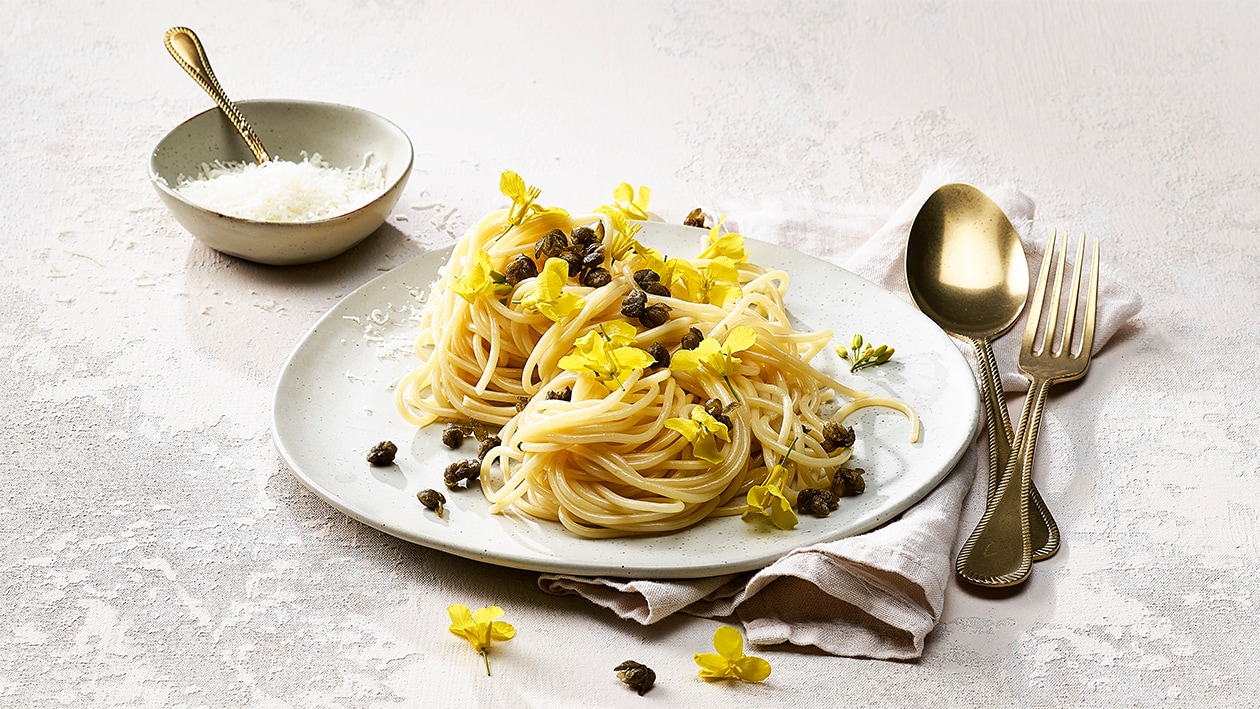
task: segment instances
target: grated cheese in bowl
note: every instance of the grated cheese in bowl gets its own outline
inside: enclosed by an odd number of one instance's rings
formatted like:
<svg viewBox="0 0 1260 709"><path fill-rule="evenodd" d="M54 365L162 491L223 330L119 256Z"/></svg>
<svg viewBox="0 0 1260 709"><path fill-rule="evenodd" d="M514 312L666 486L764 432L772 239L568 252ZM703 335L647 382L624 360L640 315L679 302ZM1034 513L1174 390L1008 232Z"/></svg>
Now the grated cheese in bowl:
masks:
<svg viewBox="0 0 1260 709"><path fill-rule="evenodd" d="M332 218L353 211L370 203L385 191L385 180L381 167L366 165L359 169L344 169L332 167L317 153L308 156L304 151L301 163L275 159L265 164L217 161L201 164L200 172L191 179L182 175L173 189L185 198L209 210L237 218L266 222L309 222Z"/></svg>

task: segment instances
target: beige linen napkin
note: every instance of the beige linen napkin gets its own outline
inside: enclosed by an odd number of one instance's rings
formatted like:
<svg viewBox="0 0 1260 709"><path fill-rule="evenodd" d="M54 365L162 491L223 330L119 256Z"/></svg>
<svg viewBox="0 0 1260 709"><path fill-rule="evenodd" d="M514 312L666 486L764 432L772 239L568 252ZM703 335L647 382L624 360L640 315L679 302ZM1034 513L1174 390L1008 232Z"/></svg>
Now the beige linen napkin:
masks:
<svg viewBox="0 0 1260 709"><path fill-rule="evenodd" d="M795 550L757 572L688 580L617 579L543 574L538 583L544 591L558 595L577 594L624 617L647 625L677 613L714 618L738 617L750 643L812 646L832 655L884 659L912 659L921 656L925 638L940 618L946 586L952 576L954 551L971 529L959 529L960 511L978 472L982 481L987 475L987 443L981 438L971 446L951 473L930 494L890 523L865 534ZM930 177L841 265L905 298L904 247L911 223L926 198L943 183L960 180ZM829 257L823 244L829 223L839 230L851 230L871 221L869 210L855 210L850 214L831 214L803 229L801 216L755 217L756 231L735 213L746 233L764 238L775 228L792 230L779 242ZM1140 298L1104 268L1101 280L1095 351L1132 318L1140 307ZM1002 207L1023 237L1031 268L1040 264L1044 239L1028 238L1035 205L1029 196L1010 186L1001 186L984 190ZM1025 390L1028 384L1016 368L1022 321L994 344L1007 390ZM971 346L960 342L959 346L970 358Z"/></svg>

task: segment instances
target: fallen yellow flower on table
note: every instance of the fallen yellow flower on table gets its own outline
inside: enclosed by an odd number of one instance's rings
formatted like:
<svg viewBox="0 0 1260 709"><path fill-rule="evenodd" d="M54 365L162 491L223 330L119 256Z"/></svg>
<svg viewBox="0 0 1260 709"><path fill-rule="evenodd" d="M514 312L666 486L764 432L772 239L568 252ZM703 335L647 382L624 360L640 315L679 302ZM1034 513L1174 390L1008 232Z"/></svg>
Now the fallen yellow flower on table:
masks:
<svg viewBox="0 0 1260 709"><path fill-rule="evenodd" d="M469 607L463 604L454 604L446 607L451 620L450 632L467 640L483 657L487 675L490 675L488 656L492 641L504 641L512 639L515 635L515 629L511 624L495 620L504 615L504 611L498 606L482 608L473 613Z"/></svg>
<svg viewBox="0 0 1260 709"><path fill-rule="evenodd" d="M736 628L728 626L720 626L714 634L714 647L717 653L698 653L694 655L695 662L701 667L698 674L704 680L737 679L748 682L761 682L771 674L770 664L762 658L745 655L743 649L743 637Z"/></svg>

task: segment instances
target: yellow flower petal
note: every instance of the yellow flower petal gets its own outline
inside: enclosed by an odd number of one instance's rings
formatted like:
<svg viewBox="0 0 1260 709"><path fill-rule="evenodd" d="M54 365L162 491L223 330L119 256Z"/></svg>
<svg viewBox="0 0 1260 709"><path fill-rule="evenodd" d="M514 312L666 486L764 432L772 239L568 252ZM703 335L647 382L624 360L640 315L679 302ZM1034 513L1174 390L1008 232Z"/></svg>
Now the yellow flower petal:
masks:
<svg viewBox="0 0 1260 709"><path fill-rule="evenodd" d="M687 299L696 302L704 302L705 278L697 268L688 261L679 259L672 262L671 282L680 284L685 291Z"/></svg>
<svg viewBox="0 0 1260 709"><path fill-rule="evenodd" d="M743 637L737 629L730 626L721 626L714 632L714 649L725 658L729 660L733 660L743 657Z"/></svg>
<svg viewBox="0 0 1260 709"><path fill-rule="evenodd" d="M691 419L677 418L669 418L664 421L663 426L668 429L673 430L679 433L690 441L694 442L700 431L700 425Z"/></svg>
<svg viewBox="0 0 1260 709"><path fill-rule="evenodd" d="M694 655L695 662L700 665L699 676L705 680L720 679L725 679L733 677L731 665L726 659L719 655L710 653L698 653Z"/></svg>
<svg viewBox="0 0 1260 709"><path fill-rule="evenodd" d="M700 253L699 258L714 258L718 256L725 256L736 262L744 262L748 259L742 235L731 231L722 235L721 230L725 217L723 217L710 231L709 235L710 245Z"/></svg>
<svg viewBox="0 0 1260 709"><path fill-rule="evenodd" d="M726 352L731 353L737 352L748 349L754 345L756 341L756 333L751 327L745 326L740 326L731 330L724 343L723 348Z"/></svg>
<svg viewBox="0 0 1260 709"><path fill-rule="evenodd" d="M719 354L721 348L717 341L711 338L704 338L695 350L680 350L671 356L670 369L677 371L690 371L700 367L706 361L712 359L714 355Z"/></svg>
<svg viewBox="0 0 1260 709"><path fill-rule="evenodd" d="M518 173L508 170L501 173L500 184L500 190L503 195L514 201L525 197L527 188L523 179Z"/></svg>
<svg viewBox="0 0 1260 709"><path fill-rule="evenodd" d="M488 623L504 615L503 608L496 606L492 606L479 609L472 615L472 619L476 624L481 625Z"/></svg>
<svg viewBox="0 0 1260 709"><path fill-rule="evenodd" d="M733 260L725 256L718 256L712 260L705 270L708 277L715 281L730 283L738 282L739 278L739 272Z"/></svg>
<svg viewBox="0 0 1260 709"><path fill-rule="evenodd" d="M789 502L783 494L776 488L771 490L773 497L769 513L771 521L778 528L784 530L788 530L792 529L797 525L799 520L795 512L791 507Z"/></svg>
<svg viewBox="0 0 1260 709"><path fill-rule="evenodd" d="M625 346L632 345L636 342L637 336L637 330L633 324L623 320L612 320L602 325L602 335L612 344L616 346Z"/></svg>
<svg viewBox="0 0 1260 709"><path fill-rule="evenodd" d="M498 641L504 641L512 639L516 633L515 627L508 623L500 621L496 621L491 624L490 629L490 639Z"/></svg>
<svg viewBox="0 0 1260 709"><path fill-rule="evenodd" d="M461 604L454 604L447 607L447 610L452 622L452 632L456 626L463 628L472 625L474 621L472 611L467 605Z"/></svg>
<svg viewBox="0 0 1260 709"><path fill-rule="evenodd" d="M629 202L633 201L634 195L633 187L628 183L623 182L616 187L613 192L614 200L618 202Z"/></svg>
<svg viewBox="0 0 1260 709"><path fill-rule="evenodd" d="M624 370L643 369L649 366L655 362L655 358L650 354L644 350L634 347L620 347L613 350L613 358L620 369Z"/></svg>
<svg viewBox="0 0 1260 709"><path fill-rule="evenodd" d="M733 663L736 676L740 679L747 682L760 682L768 678L771 673L771 667L769 662L759 657L746 656L737 660Z"/></svg>
<svg viewBox="0 0 1260 709"><path fill-rule="evenodd" d="M730 302L738 300L743 294L740 287L732 285L716 285L707 290L706 296L706 300L710 303L719 307L723 307Z"/></svg>

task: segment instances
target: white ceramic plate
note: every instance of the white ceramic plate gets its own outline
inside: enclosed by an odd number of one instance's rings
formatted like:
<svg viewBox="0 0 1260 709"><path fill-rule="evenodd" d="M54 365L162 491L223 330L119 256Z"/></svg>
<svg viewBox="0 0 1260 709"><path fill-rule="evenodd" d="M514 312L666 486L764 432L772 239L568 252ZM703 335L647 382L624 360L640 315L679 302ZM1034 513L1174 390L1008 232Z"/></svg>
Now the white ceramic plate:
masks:
<svg viewBox="0 0 1260 709"><path fill-rule="evenodd" d="M814 364L856 388L901 398L914 406L922 421L921 438L912 445L907 420L898 412L868 407L850 419L857 433L852 464L866 469L866 493L841 500L839 509L826 518L803 516L796 530L778 531L734 517L712 519L679 533L641 538L590 540L574 537L559 525L514 514L490 515L480 490L446 491L441 474L449 462L476 454L474 441L453 452L440 442L440 425L418 430L402 421L395 411L393 385L417 363L409 348L417 331L418 295L425 294L450 251L426 254L373 280L338 302L304 337L283 368L274 394L273 435L280 453L301 481L316 494L352 518L399 538L468 558L511 567L561 573L660 578L692 578L761 568L795 548L868 531L890 520L931 491L953 467L977 431L980 399L971 369L951 339L906 301L840 268L788 249L747 239L751 260L764 266L784 269L792 276L787 298L791 314L806 328L833 328L837 343L857 333L897 349L892 362L853 375L830 347ZM672 254L698 253L702 230L650 222L639 238ZM393 440L400 448L394 467L372 467L364 459L369 449L382 440ZM430 487L447 497L446 514L440 518L420 505L415 493Z"/></svg>

